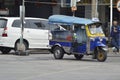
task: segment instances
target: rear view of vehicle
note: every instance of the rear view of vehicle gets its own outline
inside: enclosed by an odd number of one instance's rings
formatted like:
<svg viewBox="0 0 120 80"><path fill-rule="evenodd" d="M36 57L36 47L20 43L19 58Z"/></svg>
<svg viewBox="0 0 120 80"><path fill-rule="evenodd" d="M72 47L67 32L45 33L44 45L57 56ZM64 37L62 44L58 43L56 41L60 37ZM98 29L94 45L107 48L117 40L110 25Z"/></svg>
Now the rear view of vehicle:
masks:
<svg viewBox="0 0 120 80"><path fill-rule="evenodd" d="M49 41L52 37L51 33L50 32L47 28L48 26L42 23L47 22L47 20L46 19L38 18L29 18L31 17L27 18L29 17L25 18L24 30L23 35L23 43L22 47L24 51L25 49L25 51L29 49L44 49L48 50L50 49L49 42ZM1 18L0 19L0 50L2 53L3 54L8 54L12 49L16 51L14 52L18 52L20 49L20 44L21 28L21 22L19 17L3 17Z"/></svg>
<svg viewBox="0 0 120 80"><path fill-rule="evenodd" d="M8 44L5 42L4 42L6 38L7 40L8 36L7 29L8 29L7 24L7 19L1 18L0 19L0 51L4 54L10 52L11 49L5 46L6 45Z"/></svg>

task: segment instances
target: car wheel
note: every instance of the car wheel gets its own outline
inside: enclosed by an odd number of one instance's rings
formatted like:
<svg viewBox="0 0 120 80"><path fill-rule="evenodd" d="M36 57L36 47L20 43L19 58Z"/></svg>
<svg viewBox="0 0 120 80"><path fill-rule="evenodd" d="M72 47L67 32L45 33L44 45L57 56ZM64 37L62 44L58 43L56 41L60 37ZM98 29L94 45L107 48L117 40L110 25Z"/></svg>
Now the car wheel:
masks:
<svg viewBox="0 0 120 80"><path fill-rule="evenodd" d="M107 52L103 50L98 50L100 51L96 51L98 52L96 58L97 56L97 60L100 62L104 62L107 58Z"/></svg>
<svg viewBox="0 0 120 80"><path fill-rule="evenodd" d="M57 46L57 48L56 46L53 50L54 58L57 59L62 59L64 55L64 52L62 48Z"/></svg>
<svg viewBox="0 0 120 80"><path fill-rule="evenodd" d="M74 54L74 56L77 60L81 60L84 56L85 55L79 54Z"/></svg>
<svg viewBox="0 0 120 80"><path fill-rule="evenodd" d="M2 48L1 50L2 54L10 54L8 53L12 50L9 48Z"/></svg>
<svg viewBox="0 0 120 80"><path fill-rule="evenodd" d="M28 52L25 51L29 48L28 47L27 43L23 41L22 47L21 48L20 41L17 41L15 45L15 54L18 55L29 55ZM21 49L22 49L22 50L21 51Z"/></svg>

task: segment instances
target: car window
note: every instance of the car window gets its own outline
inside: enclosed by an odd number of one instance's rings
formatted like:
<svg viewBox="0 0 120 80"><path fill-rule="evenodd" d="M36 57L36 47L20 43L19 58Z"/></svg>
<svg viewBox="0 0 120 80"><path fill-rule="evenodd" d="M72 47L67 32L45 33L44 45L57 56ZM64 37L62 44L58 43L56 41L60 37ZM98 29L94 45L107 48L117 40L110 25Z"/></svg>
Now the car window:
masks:
<svg viewBox="0 0 120 80"><path fill-rule="evenodd" d="M25 28L38 29L51 30L52 31L56 30L60 30L60 26L59 26L55 24L49 24L47 20L40 20L30 19L26 19L25 22L24 26L25 24ZM14 27L19 27L20 28L21 23L20 19L17 19L16 21L15 19L12 25Z"/></svg>
<svg viewBox="0 0 120 80"><path fill-rule="evenodd" d="M46 20L41 20L41 22L45 27L46 30L51 30L52 31L56 30L60 30L60 26L59 26L55 24L48 24L50 23Z"/></svg>
<svg viewBox="0 0 120 80"><path fill-rule="evenodd" d="M30 27L33 29L45 29L45 25L40 22L42 21L38 20L29 20L30 24Z"/></svg>
<svg viewBox="0 0 120 80"><path fill-rule="evenodd" d="M21 20L19 18L18 20L14 20L13 24L12 25L13 27L17 27L20 28L21 26ZM26 28L30 28L29 22L30 21L26 20L25 21L24 27Z"/></svg>
<svg viewBox="0 0 120 80"><path fill-rule="evenodd" d="M7 21L6 19L0 19L0 28L2 28L6 27Z"/></svg>
<svg viewBox="0 0 120 80"><path fill-rule="evenodd" d="M25 20L24 27L27 28L31 28L30 25L30 24L29 20Z"/></svg>
<svg viewBox="0 0 120 80"><path fill-rule="evenodd" d="M59 26L55 24L49 24L50 26L50 30L55 31L56 30L60 30L60 26Z"/></svg>
<svg viewBox="0 0 120 80"><path fill-rule="evenodd" d="M14 27L20 27L21 21L19 20L14 20L13 24L11 25Z"/></svg>
<svg viewBox="0 0 120 80"><path fill-rule="evenodd" d="M44 25L44 29L49 30L49 26L48 21L42 20L41 19L41 24Z"/></svg>

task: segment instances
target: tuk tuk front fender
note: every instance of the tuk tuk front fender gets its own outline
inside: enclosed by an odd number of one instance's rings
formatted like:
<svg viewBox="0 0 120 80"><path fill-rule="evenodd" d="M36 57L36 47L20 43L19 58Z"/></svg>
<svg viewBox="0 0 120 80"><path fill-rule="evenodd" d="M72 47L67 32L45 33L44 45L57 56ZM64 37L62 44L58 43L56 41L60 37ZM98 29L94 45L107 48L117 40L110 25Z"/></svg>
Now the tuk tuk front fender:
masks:
<svg viewBox="0 0 120 80"><path fill-rule="evenodd" d="M99 41L100 42L95 43L95 50L98 46L99 49L106 51L108 51L108 49L106 45Z"/></svg>
<svg viewBox="0 0 120 80"><path fill-rule="evenodd" d="M105 47L106 45L99 41L100 42L95 43L95 47Z"/></svg>

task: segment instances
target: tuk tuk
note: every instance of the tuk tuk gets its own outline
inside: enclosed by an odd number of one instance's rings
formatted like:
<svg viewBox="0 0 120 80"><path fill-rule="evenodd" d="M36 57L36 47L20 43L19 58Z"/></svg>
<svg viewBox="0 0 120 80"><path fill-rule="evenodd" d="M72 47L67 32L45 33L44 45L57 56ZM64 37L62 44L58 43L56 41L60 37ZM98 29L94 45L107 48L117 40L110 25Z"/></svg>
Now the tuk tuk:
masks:
<svg viewBox="0 0 120 80"><path fill-rule="evenodd" d="M51 41L50 39L51 51L54 55L55 59L62 59L65 53L66 54L70 55L73 54L75 58L79 60L83 58L85 54L86 55L92 55L93 59L97 59L98 61L103 62L107 59L107 53L106 38L104 34L101 26L103 25L98 21L93 20L89 19L82 18L70 16L60 15L53 15L49 17L49 23L51 24L55 24L60 25L66 28L64 29L57 29L53 31L52 32L53 38Z"/></svg>

